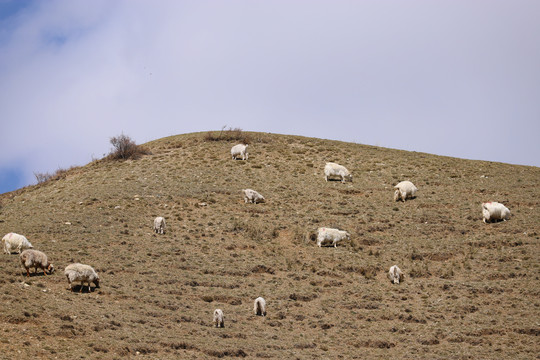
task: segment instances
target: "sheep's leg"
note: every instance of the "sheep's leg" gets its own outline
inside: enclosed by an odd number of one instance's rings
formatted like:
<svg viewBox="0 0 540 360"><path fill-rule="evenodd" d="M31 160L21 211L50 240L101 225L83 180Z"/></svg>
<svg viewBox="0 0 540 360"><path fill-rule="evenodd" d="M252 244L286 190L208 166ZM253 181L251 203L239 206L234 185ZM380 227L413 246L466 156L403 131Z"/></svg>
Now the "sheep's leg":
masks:
<svg viewBox="0 0 540 360"><path fill-rule="evenodd" d="M44 268L42 268L44 275L47 276L46 271L46 269Z"/></svg>
<svg viewBox="0 0 540 360"><path fill-rule="evenodd" d="M82 281L81 280L80 291L78 292L82 293L83 285L84 287L84 282Z"/></svg>
<svg viewBox="0 0 540 360"><path fill-rule="evenodd" d="M26 268L27 273L27 277L31 277L30 276L29 268Z"/></svg>

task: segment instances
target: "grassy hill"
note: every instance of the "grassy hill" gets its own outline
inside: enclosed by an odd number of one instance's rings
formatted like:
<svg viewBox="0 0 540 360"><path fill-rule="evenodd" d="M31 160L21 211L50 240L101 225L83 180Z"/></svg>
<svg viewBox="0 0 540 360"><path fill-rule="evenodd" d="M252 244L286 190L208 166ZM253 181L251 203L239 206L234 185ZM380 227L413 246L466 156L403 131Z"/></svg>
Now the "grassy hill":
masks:
<svg viewBox="0 0 540 360"><path fill-rule="evenodd" d="M249 161L231 161L230 149L237 141L209 141L204 132L168 137L144 144L153 154L123 162L99 160L67 172L64 178L0 195L0 233L16 232L26 235L36 249L46 252L58 271L51 276L25 276L17 255L0 255L0 294L3 310L0 314L0 358L119 359L128 356L157 359L234 357L300 359L428 358L435 359L501 358L514 359L536 358L539 354L540 312L539 262L540 258L540 168L459 159L320 139L261 133L243 133L250 138ZM63 268L72 261L93 265L101 276L101 288L89 293L68 292ZM320 225L348 230L352 239L337 248L318 248L312 235ZM498 200L510 208L513 216L510 221L484 225L481 219L481 202ZM354 175L354 183L324 182L323 166L329 160L345 165ZM408 178L419 188L416 199L402 203L393 202L393 185ZM254 188L266 197L266 204L244 204L241 194L243 188ZM407 276L404 283L393 285L385 278L389 267L397 263ZM253 300L260 295L267 300L268 317L253 315ZM165 216L168 227L166 235L154 235L151 227L155 216ZM212 328L212 312L219 307L225 312L225 329Z"/></svg>

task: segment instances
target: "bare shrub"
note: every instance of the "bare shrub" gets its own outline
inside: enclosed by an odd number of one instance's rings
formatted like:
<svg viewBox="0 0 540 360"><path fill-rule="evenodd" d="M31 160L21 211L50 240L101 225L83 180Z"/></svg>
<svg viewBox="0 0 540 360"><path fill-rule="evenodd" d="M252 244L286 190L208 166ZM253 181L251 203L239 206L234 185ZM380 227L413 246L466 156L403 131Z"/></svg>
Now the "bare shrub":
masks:
<svg viewBox="0 0 540 360"><path fill-rule="evenodd" d="M79 168L76 166L71 166L70 168L66 169L61 168L57 169L54 173L44 172L46 173L34 172L35 179L36 177L37 184L41 184L54 180L59 180L65 178L68 174L68 173L74 169Z"/></svg>
<svg viewBox="0 0 540 360"><path fill-rule="evenodd" d="M115 137L110 138L110 142L113 146L113 148L109 154L108 159L118 160L137 159L144 155L152 154L149 150L141 146L136 144L129 136L122 134Z"/></svg>
<svg viewBox="0 0 540 360"><path fill-rule="evenodd" d="M41 184L51 180L51 179L53 175L49 173L44 173L34 172L34 175L38 184Z"/></svg>
<svg viewBox="0 0 540 360"><path fill-rule="evenodd" d="M230 141L235 140L241 142L248 145L251 141L250 135L244 133L242 129L238 128L231 128L231 127L227 130L225 130L226 126L225 126L218 132L214 132L210 131L205 135L204 140L207 141Z"/></svg>

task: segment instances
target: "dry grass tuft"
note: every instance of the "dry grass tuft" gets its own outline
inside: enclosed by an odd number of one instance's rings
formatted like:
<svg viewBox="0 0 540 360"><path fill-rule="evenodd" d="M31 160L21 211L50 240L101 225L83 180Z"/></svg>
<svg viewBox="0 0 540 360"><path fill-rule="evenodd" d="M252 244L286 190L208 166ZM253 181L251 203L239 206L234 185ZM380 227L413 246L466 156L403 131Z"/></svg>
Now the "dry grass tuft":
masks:
<svg viewBox="0 0 540 360"><path fill-rule="evenodd" d="M244 144L251 144L251 138L249 134L244 133L242 129L238 128L230 128L227 130L225 130L225 125L219 132L215 132L211 131L207 132L203 139L206 141L231 141L235 140Z"/></svg>
<svg viewBox="0 0 540 360"><path fill-rule="evenodd" d="M69 173L74 172L72 171L81 167L75 166L73 166L67 169L60 168L53 173L51 173L45 172L47 173L34 172L34 175L38 184L43 184L52 181L56 181L62 179L64 179Z"/></svg>

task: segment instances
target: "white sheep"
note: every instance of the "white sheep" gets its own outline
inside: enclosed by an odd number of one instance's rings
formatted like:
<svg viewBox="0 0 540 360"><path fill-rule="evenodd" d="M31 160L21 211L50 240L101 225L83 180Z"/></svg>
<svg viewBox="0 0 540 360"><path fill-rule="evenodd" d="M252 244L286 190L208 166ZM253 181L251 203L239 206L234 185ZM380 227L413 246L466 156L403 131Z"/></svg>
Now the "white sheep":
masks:
<svg viewBox="0 0 540 360"><path fill-rule="evenodd" d="M501 203L495 202L487 202L482 204L483 219L484 223L495 221L499 221L501 220L505 221L509 219L511 214L509 209Z"/></svg>
<svg viewBox="0 0 540 360"><path fill-rule="evenodd" d="M165 234L166 227L166 223L164 218L162 217L156 217L154 220L154 230L156 233Z"/></svg>
<svg viewBox="0 0 540 360"><path fill-rule="evenodd" d="M13 250L20 254L24 250L33 248L32 244L27 240L25 236L19 234L13 233L7 233L2 239L4 250L5 253L10 254Z"/></svg>
<svg viewBox="0 0 540 360"><path fill-rule="evenodd" d="M337 247L337 243L345 239L350 240L350 234L346 231L344 231L332 228L327 228L323 227L318 229L317 244L320 248L324 243L330 242L334 247Z"/></svg>
<svg viewBox="0 0 540 360"><path fill-rule="evenodd" d="M216 327L220 328L219 327L223 328L224 326L224 315L222 310L220 309L215 309L213 317L213 321Z"/></svg>
<svg viewBox="0 0 540 360"><path fill-rule="evenodd" d="M417 188L412 182L408 181L402 181L395 186L394 201L397 201L401 199L403 202L408 198L414 198L417 190L419 190Z"/></svg>
<svg viewBox="0 0 540 360"><path fill-rule="evenodd" d="M348 169L343 166L336 163L331 162L327 162L324 169L325 177L326 182L331 177L339 177L340 179L343 184L346 180L352 182L352 175L348 170Z"/></svg>
<svg viewBox="0 0 540 360"><path fill-rule="evenodd" d="M247 149L248 145L246 144L237 144L231 148L231 155L233 160L236 160L238 156L242 156L242 160L248 160L248 154Z"/></svg>
<svg viewBox="0 0 540 360"><path fill-rule="evenodd" d="M22 264L26 270L28 278L30 275L29 269L32 267L35 269L34 273L37 273L37 268L40 267L43 271L46 277L48 270L50 275L54 270L53 264L49 262L46 254L40 251L31 249L28 249L23 251L20 255L20 259Z"/></svg>
<svg viewBox="0 0 540 360"><path fill-rule="evenodd" d="M264 298L260 297L259 297L255 299L254 306L254 311L255 315L262 316L266 316L266 302Z"/></svg>
<svg viewBox="0 0 540 360"><path fill-rule="evenodd" d="M254 190L250 189L243 189L242 192L244 196L244 199L245 203L249 203L248 202L257 204L258 203L264 203L265 199L261 194Z"/></svg>
<svg viewBox="0 0 540 360"><path fill-rule="evenodd" d="M65 269L65 274L69 283L69 289L73 291L72 282L77 281L81 282L80 292L81 292L85 282L88 284L88 291L91 291L90 284L93 283L95 284L95 288L99 288L99 282L100 280L98 275L92 267L88 265L77 263L68 265Z"/></svg>
<svg viewBox="0 0 540 360"><path fill-rule="evenodd" d="M388 275L389 280L393 282L395 284L399 284L400 280L402 280L404 279L404 275L400 268L396 265L392 265L389 270Z"/></svg>

